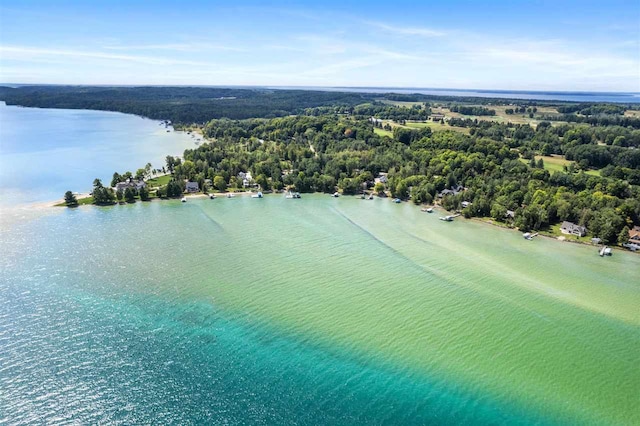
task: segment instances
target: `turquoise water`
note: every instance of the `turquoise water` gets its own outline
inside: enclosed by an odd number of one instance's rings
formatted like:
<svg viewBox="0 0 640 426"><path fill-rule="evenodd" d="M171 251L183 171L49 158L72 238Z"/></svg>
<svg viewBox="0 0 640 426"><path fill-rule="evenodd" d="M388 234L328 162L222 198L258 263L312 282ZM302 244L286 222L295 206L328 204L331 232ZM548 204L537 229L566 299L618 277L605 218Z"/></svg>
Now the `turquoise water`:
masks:
<svg viewBox="0 0 640 426"><path fill-rule="evenodd" d="M119 113L99 111L26 108L8 106L0 101L0 205L27 204L61 199L65 191L90 192L94 178L99 178L108 184L114 172L136 171L150 161L154 167L162 168L166 155L181 155L185 148L191 148L195 146L192 138L181 132L169 132L156 121Z"/></svg>
<svg viewBox="0 0 640 426"><path fill-rule="evenodd" d="M164 424L640 424L640 402L640 257L618 251L610 258L599 258L594 248L539 238L528 242L515 232L460 219L448 224L410 204L310 195L294 201L274 194L261 199L248 198L154 202L110 207L48 208L31 204L0 211L0 424L85 423ZM193 141L137 117L102 112L0 108L1 131L0 186L3 202L50 201L66 189L83 190L97 174L107 180L113 170L137 167ZM50 167L50 159L70 168L71 174ZM7 178L20 173L20 181Z"/></svg>
<svg viewBox="0 0 640 426"><path fill-rule="evenodd" d="M566 424L637 424L639 420L640 286L637 281L640 259L634 254L617 252L610 258L598 258L595 249L544 239L526 241L514 232L463 220L445 223L411 205L316 195L293 201L274 195L260 200L249 198L155 202L125 206L41 210L27 221L7 224L0 237L0 423L97 422L200 424L205 421L228 424Z"/></svg>

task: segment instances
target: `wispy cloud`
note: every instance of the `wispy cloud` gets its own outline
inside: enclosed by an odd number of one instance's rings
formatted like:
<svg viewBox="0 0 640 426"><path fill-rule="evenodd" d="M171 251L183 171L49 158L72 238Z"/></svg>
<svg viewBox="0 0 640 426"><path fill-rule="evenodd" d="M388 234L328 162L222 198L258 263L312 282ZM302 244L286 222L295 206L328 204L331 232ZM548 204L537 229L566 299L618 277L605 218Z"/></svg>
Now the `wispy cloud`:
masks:
<svg viewBox="0 0 640 426"><path fill-rule="evenodd" d="M233 46L209 43L169 43L165 44L153 44L127 45L123 44L105 45L104 48L109 50L128 51L153 50L159 50L188 52L211 51L230 51L241 52L246 51L246 49Z"/></svg>
<svg viewBox="0 0 640 426"><path fill-rule="evenodd" d="M399 26L395 26L380 22L365 21L367 22L364 22L368 25L393 34L409 36L432 37L440 37L446 35L446 32L429 28L419 27Z"/></svg>
<svg viewBox="0 0 640 426"><path fill-rule="evenodd" d="M60 57L80 59L90 58L117 61L133 62L152 65L206 65L206 63L195 61L170 58L136 55L115 54L111 53L96 51L71 50L51 48L40 48L20 46L0 46L0 59L4 60L9 59L24 59L33 60L42 57Z"/></svg>

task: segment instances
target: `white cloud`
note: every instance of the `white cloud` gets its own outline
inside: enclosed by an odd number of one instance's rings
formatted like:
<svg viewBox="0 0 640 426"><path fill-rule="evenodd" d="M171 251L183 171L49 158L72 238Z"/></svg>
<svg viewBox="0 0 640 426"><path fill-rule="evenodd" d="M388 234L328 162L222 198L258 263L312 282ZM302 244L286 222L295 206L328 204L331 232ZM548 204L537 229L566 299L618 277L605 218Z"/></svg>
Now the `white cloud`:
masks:
<svg viewBox="0 0 640 426"><path fill-rule="evenodd" d="M43 57L63 57L75 59L85 59L89 58L116 61L134 62L138 63L154 65L206 65L205 63L188 60L182 60L170 58L135 55L114 54L110 53L95 51L88 51L48 48L39 48L19 46L0 46L0 59L4 60L8 59L31 60L37 59Z"/></svg>
<svg viewBox="0 0 640 426"><path fill-rule="evenodd" d="M417 36L426 37L441 37L447 34L443 31L420 27L405 27L395 26L387 24L380 22L375 22L368 21L366 24L390 33L401 35Z"/></svg>

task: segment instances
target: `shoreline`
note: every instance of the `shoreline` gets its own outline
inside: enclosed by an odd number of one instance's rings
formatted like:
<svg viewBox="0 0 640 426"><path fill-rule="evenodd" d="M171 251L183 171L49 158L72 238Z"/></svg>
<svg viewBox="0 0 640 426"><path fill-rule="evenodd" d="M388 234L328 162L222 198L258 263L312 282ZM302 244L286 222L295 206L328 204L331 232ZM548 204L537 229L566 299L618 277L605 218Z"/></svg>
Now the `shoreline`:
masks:
<svg viewBox="0 0 640 426"><path fill-rule="evenodd" d="M539 236L561 243L568 243L597 248L603 245L595 245L589 242L572 239L562 236L553 236L537 230ZM496 221L492 219L487 220L477 217L467 218L460 216L461 219L520 233L523 233L518 229ZM233 193L233 197L245 197L254 195L258 192L246 191L240 192L231 192L211 193L217 198L229 198L228 195ZM62 207L68 207L62 204L64 200L56 202L35 203L41 208ZM210 194L201 193L183 194L185 199L195 199L208 198ZM428 205L423 204L414 206L418 209L431 207L444 212L451 213L438 204ZM181 198L164 198L154 197L149 200L141 202L168 201L179 201ZM628 252L636 254L640 253L615 245L608 245L606 246L621 252ZM122 202L117 202L110 205L99 206L92 204L82 204L71 208L76 208L84 206L107 207L130 203ZM265 196L270 195L282 194L286 191L272 192L265 193ZM90 195L85 193L78 197L78 200L90 197ZM330 195L332 194L315 192L309 194L318 195ZM384 197L376 196L378 198L392 200L390 196ZM340 196L351 197L358 197L358 195L342 195ZM404 202L410 203L408 200Z"/></svg>

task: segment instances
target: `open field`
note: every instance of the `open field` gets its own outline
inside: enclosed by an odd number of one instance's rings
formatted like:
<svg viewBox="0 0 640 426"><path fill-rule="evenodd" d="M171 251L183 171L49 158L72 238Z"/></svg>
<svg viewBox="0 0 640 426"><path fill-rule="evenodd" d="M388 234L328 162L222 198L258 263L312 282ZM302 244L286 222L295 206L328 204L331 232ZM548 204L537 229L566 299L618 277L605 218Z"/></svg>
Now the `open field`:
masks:
<svg viewBox="0 0 640 426"><path fill-rule="evenodd" d="M452 112L447 107L433 107L432 109L433 113L439 113L445 115L445 117L475 119L487 121L492 121L506 123L510 122L516 124L528 124L536 127L541 120L533 118L529 118L528 113L522 114L508 114L504 111L509 108L515 108L511 105L483 105L483 106L496 111L496 116L480 116L468 115ZM540 106L537 110L537 114L543 113L546 114L557 113L556 108ZM554 125L564 122L554 122Z"/></svg>
<svg viewBox="0 0 640 426"><path fill-rule="evenodd" d="M544 165L544 169L549 171L551 174L557 171L564 172L564 165L568 166L574 162L565 159L564 156L559 155L545 156L536 155L535 160L537 161L542 158ZM595 176L599 176L600 174L599 170L588 170L584 173ZM528 164L530 161L523 158L520 158L521 161Z"/></svg>
<svg viewBox="0 0 640 426"><path fill-rule="evenodd" d="M416 105L420 106L424 105L424 102L417 102L399 101L395 101L384 99L383 99L378 100L382 103L395 106L404 107L410 108Z"/></svg>
<svg viewBox="0 0 640 426"><path fill-rule="evenodd" d="M469 128L455 126L451 126L447 124L444 125L438 122L434 122L430 121L426 122L411 122L407 121L404 127L415 128L419 128L430 127L434 131L450 130L466 134L469 134Z"/></svg>
<svg viewBox="0 0 640 426"><path fill-rule="evenodd" d="M374 133L375 133L380 136L384 136L393 137L393 132L391 131L378 128L374 128Z"/></svg>

